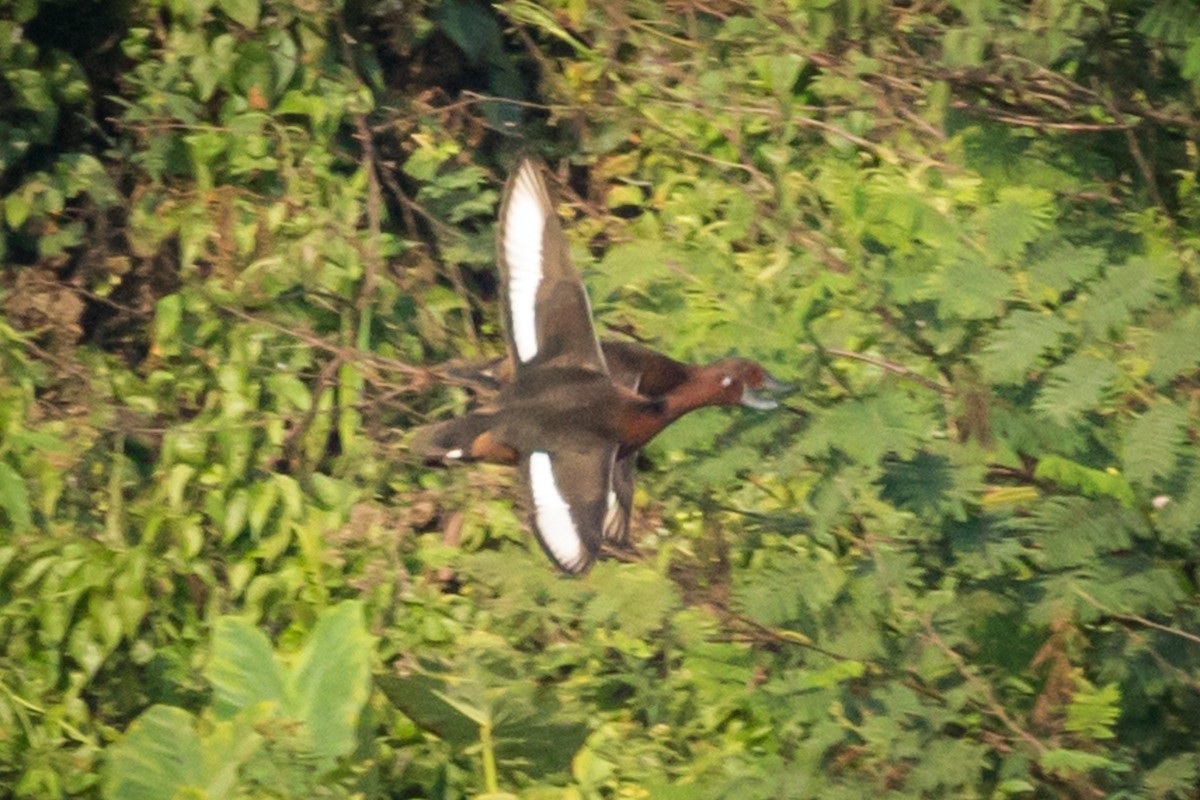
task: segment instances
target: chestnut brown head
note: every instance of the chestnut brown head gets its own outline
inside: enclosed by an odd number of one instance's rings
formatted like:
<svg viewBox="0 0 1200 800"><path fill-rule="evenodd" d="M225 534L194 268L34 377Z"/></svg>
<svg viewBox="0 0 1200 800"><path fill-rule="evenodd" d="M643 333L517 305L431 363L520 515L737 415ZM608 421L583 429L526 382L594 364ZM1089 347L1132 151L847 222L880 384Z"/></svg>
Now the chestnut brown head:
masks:
<svg viewBox="0 0 1200 800"><path fill-rule="evenodd" d="M772 376L758 363L746 359L736 358L728 358L712 363L703 369L705 379L712 386L713 404L726 406L739 405L760 410L769 410L778 407L778 402L773 398L765 395L760 392L779 392L788 388Z"/></svg>

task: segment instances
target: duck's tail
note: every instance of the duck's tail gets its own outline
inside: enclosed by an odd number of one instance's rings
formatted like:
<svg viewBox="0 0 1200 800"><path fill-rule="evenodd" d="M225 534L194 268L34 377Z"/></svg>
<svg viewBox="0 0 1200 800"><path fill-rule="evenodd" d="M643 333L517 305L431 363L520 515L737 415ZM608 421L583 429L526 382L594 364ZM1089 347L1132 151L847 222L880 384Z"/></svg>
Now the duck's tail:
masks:
<svg viewBox="0 0 1200 800"><path fill-rule="evenodd" d="M477 411L458 418L418 427L409 443L409 451L429 463L441 463L452 461L497 460L491 451L491 439L488 435L494 423L493 412Z"/></svg>

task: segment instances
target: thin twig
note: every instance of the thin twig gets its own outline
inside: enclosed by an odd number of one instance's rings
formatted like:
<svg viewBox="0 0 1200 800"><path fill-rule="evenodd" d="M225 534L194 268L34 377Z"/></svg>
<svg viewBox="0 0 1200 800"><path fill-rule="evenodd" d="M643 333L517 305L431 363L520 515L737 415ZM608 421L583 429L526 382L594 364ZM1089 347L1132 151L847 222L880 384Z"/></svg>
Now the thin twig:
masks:
<svg viewBox="0 0 1200 800"><path fill-rule="evenodd" d="M861 353L838 348L822 347L822 351L835 356L859 361L876 366L922 385L945 396L950 396L954 393L950 387L921 375L906 367Z"/></svg>
<svg viewBox="0 0 1200 800"><path fill-rule="evenodd" d="M1119 620L1136 624L1176 636L1196 644L1200 644L1200 636L1189 632L1158 623L1143 616L1118 612L1112 610L1106 607L1082 589L1075 587L1075 592L1088 603L1105 614Z"/></svg>
<svg viewBox="0 0 1200 800"><path fill-rule="evenodd" d="M1019 738L1031 745L1040 756L1048 750L1042 742L1019 725L1007 712L997 699L990 684L978 677L970 668L963 656L953 649L937 632L928 618L923 618L921 622L925 630L925 640L939 649L953 662L960 675L972 686L984 696L986 704L983 710L997 719Z"/></svg>

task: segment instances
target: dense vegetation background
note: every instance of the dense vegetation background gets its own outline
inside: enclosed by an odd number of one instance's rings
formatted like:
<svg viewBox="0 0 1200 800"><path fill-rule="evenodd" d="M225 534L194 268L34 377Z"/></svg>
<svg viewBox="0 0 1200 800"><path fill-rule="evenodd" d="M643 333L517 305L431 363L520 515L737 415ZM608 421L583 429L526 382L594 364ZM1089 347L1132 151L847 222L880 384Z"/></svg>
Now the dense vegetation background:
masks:
<svg viewBox="0 0 1200 800"><path fill-rule="evenodd" d="M811 0L676 2L302 0L14 0L0 9L0 361L0 795L23 798L455 797L626 798L1200 798L1200 192L1200 7L1189 0ZM636 501L641 560L604 562L583 580L557 577L522 528L505 469L425 470L405 454L406 429L462 410L471 398L442 363L500 352L491 235L499 184L522 148L548 160L601 330L642 339L681 359L750 356L799 386L792 413L701 412L652 444Z"/></svg>

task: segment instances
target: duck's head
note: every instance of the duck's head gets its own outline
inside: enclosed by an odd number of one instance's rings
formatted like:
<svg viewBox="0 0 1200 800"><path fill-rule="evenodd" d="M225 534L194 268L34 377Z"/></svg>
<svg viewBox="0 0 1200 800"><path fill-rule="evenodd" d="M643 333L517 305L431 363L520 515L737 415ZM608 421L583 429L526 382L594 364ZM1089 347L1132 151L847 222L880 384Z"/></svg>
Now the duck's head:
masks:
<svg viewBox="0 0 1200 800"><path fill-rule="evenodd" d="M761 392L780 392L786 390L787 386L776 379L756 362L740 358L727 358L713 363L703 369L703 380L709 385L714 404L726 406L740 405L760 410L769 410L778 407L778 401Z"/></svg>

